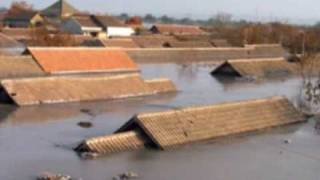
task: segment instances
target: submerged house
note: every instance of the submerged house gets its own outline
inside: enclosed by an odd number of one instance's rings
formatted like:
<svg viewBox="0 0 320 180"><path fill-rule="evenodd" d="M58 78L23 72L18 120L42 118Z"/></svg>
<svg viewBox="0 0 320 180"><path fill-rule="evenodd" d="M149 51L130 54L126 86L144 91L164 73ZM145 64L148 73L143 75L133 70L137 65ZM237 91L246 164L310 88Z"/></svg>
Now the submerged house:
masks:
<svg viewBox="0 0 320 180"><path fill-rule="evenodd" d="M156 34L174 35L197 35L206 34L199 26L185 25L166 24L157 24L153 26L152 26L150 30L152 32Z"/></svg>
<svg viewBox="0 0 320 180"><path fill-rule="evenodd" d="M6 27L17 28L25 28L41 26L43 22L43 19L39 13L35 11L22 11L12 14L8 14L4 17L3 21L3 25Z"/></svg>
<svg viewBox="0 0 320 180"><path fill-rule="evenodd" d="M97 24L94 20L91 15L87 14L77 14L63 21L61 25L61 29L66 32L73 34L84 35L86 36L99 37L103 36L103 28Z"/></svg>
<svg viewBox="0 0 320 180"><path fill-rule="evenodd" d="M225 136L254 131L306 121L307 119L300 111L296 109L292 103L284 97L274 97L270 98L234 102L205 106L193 107L164 111L165 112L144 113L136 115L113 134L85 140L74 150L80 153L84 152L89 153L97 153L100 155L143 148L146 146L162 150L167 150L188 144L212 139Z"/></svg>
<svg viewBox="0 0 320 180"><path fill-rule="evenodd" d="M265 58L263 59L253 59L233 60L229 60L224 62L214 69L211 73L214 76L218 76L241 77L254 77L258 78L279 77L284 77L292 75L295 75L299 73L299 68L298 63L290 62L283 58Z"/></svg>
<svg viewBox="0 0 320 180"><path fill-rule="evenodd" d="M92 17L99 26L102 27L104 31L108 37L127 37L132 35L136 32L135 31L132 27L126 25L118 19L116 17L107 15L93 15Z"/></svg>

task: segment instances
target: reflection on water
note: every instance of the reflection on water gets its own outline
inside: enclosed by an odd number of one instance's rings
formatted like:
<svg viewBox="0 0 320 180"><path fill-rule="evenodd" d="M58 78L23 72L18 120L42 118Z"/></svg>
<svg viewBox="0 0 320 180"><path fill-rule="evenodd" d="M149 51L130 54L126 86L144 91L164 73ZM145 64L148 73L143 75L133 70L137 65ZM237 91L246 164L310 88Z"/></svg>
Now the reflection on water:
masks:
<svg viewBox="0 0 320 180"><path fill-rule="evenodd" d="M281 81L244 82L238 81L220 81L211 76L210 72L214 66L201 65L150 64L141 66L143 78L147 79L165 77L172 79L180 91L176 94L168 94L113 101L107 101L52 105L19 108L7 107L12 110L2 109L0 125L0 179L10 180L23 179L31 180L37 174L46 171L66 173L76 177L93 180L110 179L115 175L129 171L137 172L142 180L153 180L236 179L240 180L255 179L275 179L279 180L318 179L319 161L296 154L291 152L300 152L320 158L318 151L320 147L319 136L313 136L314 124L295 125L293 129L288 127L265 133L239 138L235 137L232 141L228 138L200 145L191 145L183 148L165 152L146 150L116 154L92 161L82 161L68 148L60 148L74 146L82 140L89 137L98 136L112 133L133 116L141 112L160 111L174 108L197 105L212 104L229 101L260 98L278 95L285 95L292 100L296 98L300 84L299 79L289 79ZM285 148L292 148L288 152L278 147L287 138L292 139L293 143ZM92 128L85 129L78 126L78 122L89 122L93 124ZM300 167L304 167L302 172Z"/></svg>

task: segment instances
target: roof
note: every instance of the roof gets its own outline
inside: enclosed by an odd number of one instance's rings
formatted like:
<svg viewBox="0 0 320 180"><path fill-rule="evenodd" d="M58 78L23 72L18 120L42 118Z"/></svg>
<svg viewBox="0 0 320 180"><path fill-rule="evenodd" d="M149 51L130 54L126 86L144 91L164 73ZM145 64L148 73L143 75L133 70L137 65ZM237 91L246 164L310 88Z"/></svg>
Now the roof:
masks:
<svg viewBox="0 0 320 180"><path fill-rule="evenodd" d="M30 28L2 28L1 31L1 33L5 34L5 35L10 37L16 40L27 40L31 38L32 29Z"/></svg>
<svg viewBox="0 0 320 180"><path fill-rule="evenodd" d="M131 97L153 95L157 93L162 93L176 91L175 87L171 81L171 89L166 88L155 89L155 87L160 87L150 85L141 78L139 74L103 75L97 74L99 75L81 76L65 76L29 78L25 78L9 80L2 80L1 85L7 93L9 99L12 99L16 105L22 106L31 105L61 103L85 101L104 100L108 100ZM169 85L169 80L164 81L160 80L156 82L164 85L165 86Z"/></svg>
<svg viewBox="0 0 320 180"><path fill-rule="evenodd" d="M19 12L12 14L7 14L4 19L4 21L16 21L14 20L21 21L29 21L35 16L39 13L35 11L19 11Z"/></svg>
<svg viewBox="0 0 320 180"><path fill-rule="evenodd" d="M214 47L231 47L231 46L226 39L212 39L211 42Z"/></svg>
<svg viewBox="0 0 320 180"><path fill-rule="evenodd" d="M180 41L174 40L176 41L170 41L166 43L166 46L176 48L194 47L200 47L198 48L205 47L212 47L212 44L210 42L206 41Z"/></svg>
<svg viewBox="0 0 320 180"><path fill-rule="evenodd" d="M78 12L79 11L72 6L65 0L59 0L53 4L45 9L41 12L42 14L51 17L67 17L72 15Z"/></svg>
<svg viewBox="0 0 320 180"><path fill-rule="evenodd" d="M224 75L250 77L257 77L261 78L266 77L278 77L285 76L294 75L299 73L299 68L297 64L292 62L289 62L283 58L269 58L267 59L255 59L233 60L229 60L223 63L212 71L211 75Z"/></svg>
<svg viewBox="0 0 320 180"><path fill-rule="evenodd" d="M23 47L23 45L14 39L2 33L0 33L0 48L10 48Z"/></svg>
<svg viewBox="0 0 320 180"><path fill-rule="evenodd" d="M152 31L163 34L204 34L205 32L198 26L184 25L166 24L155 24L151 29Z"/></svg>
<svg viewBox="0 0 320 180"><path fill-rule="evenodd" d="M29 56L0 56L0 79L16 78L25 77L44 76L45 74L33 59Z"/></svg>
<svg viewBox="0 0 320 180"><path fill-rule="evenodd" d="M77 14L73 16L72 15L72 19L76 20L82 27L86 27L101 28L92 18L91 15L85 14Z"/></svg>
<svg viewBox="0 0 320 180"><path fill-rule="evenodd" d="M86 72L108 72L131 71L137 71L138 69L137 65L133 61L127 54L125 51L117 49L97 48L28 48L28 51L45 72L52 73L63 73Z"/></svg>
<svg viewBox="0 0 320 180"><path fill-rule="evenodd" d="M160 149L169 149L177 146L199 141L246 132L255 131L267 128L305 121L306 119L285 97L274 97L265 99L251 100L198 107L186 108L161 112L139 114L121 128L118 132L122 132L131 131L137 129L142 129L143 133Z"/></svg>
<svg viewBox="0 0 320 180"><path fill-rule="evenodd" d="M86 152L103 154L107 154L119 152L124 151L142 149L145 145L146 141L143 136L139 133L134 131L129 131L131 132L126 132L113 135L109 136L111 135L101 137L93 138L84 141L74 150L80 153Z"/></svg>
<svg viewBox="0 0 320 180"><path fill-rule="evenodd" d="M133 36L132 38L135 43L140 47L143 48L160 48L164 47L165 44L171 41L171 42L176 40L173 36L159 35L147 35L143 36Z"/></svg>
<svg viewBox="0 0 320 180"><path fill-rule="evenodd" d="M133 58L135 62L144 63L168 63L172 62L179 63L202 62L210 62L219 63L224 62L229 59L250 58L274 58L283 57L287 54L282 51L270 51L267 49L258 49L255 47L244 47L246 48L239 47L217 48L213 47L209 48L197 48L191 47L193 48L151 48L129 49L125 49L132 59Z"/></svg>
<svg viewBox="0 0 320 180"><path fill-rule="evenodd" d="M100 25L101 27L106 28L110 26L117 27L128 27L125 24L115 17L114 16L104 15L93 15L92 17L96 22L96 23Z"/></svg>
<svg viewBox="0 0 320 180"><path fill-rule="evenodd" d="M132 39L126 38L121 38L117 39L96 39L84 41L82 45L84 46L101 47L113 47L130 48L138 48L138 46Z"/></svg>

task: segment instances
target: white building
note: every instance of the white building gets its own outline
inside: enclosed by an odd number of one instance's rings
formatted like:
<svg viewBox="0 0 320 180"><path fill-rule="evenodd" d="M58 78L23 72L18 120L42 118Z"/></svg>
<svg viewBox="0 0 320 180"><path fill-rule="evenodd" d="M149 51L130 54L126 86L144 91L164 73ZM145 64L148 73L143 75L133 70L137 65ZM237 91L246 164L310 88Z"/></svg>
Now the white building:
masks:
<svg viewBox="0 0 320 180"><path fill-rule="evenodd" d="M101 26L106 33L108 37L125 37L133 35L135 33L134 29L126 25L116 18L112 16L93 16L94 20Z"/></svg>

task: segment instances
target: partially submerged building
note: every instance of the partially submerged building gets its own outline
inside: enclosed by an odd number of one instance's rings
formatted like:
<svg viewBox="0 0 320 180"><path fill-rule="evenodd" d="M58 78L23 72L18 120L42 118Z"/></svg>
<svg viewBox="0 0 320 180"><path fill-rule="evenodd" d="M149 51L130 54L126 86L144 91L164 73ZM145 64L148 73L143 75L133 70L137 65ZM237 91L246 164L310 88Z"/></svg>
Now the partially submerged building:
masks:
<svg viewBox="0 0 320 180"><path fill-rule="evenodd" d="M130 38L112 38L110 39L96 39L86 40L81 44L82 46L93 47L111 47L128 48L139 48L139 46Z"/></svg>
<svg viewBox="0 0 320 180"><path fill-rule="evenodd" d="M175 92L176 89L173 83L167 79L160 79L148 81L144 81L139 74L127 74L125 75L115 75L103 76L99 75L83 76L63 76L30 78L10 79L1 81L1 86L7 96L7 99L11 99L17 106L35 105L46 104L61 103L85 101L104 100L108 100L132 97L153 95L160 93Z"/></svg>
<svg viewBox="0 0 320 180"><path fill-rule="evenodd" d="M25 28L41 26L42 25L44 20L43 19L38 12L34 11L19 11L19 12L8 14L4 17L3 22L3 26L7 27L16 28Z"/></svg>
<svg viewBox="0 0 320 180"><path fill-rule="evenodd" d="M80 153L91 153L106 154L123 151L133 150L149 146L153 147L157 149L165 150L196 142L203 141L225 136L254 131L285 125L302 122L308 119L290 103L289 100L283 97L273 97L271 98L261 99L227 103L214 105L185 108L152 113L143 113L135 116L117 131L112 135L102 136L97 138L93 138L83 141L75 150Z"/></svg>
<svg viewBox="0 0 320 180"><path fill-rule="evenodd" d="M135 31L133 28L120 21L120 20L113 16L107 15L94 15L93 18L98 25L103 28L103 30L107 35L107 37L126 37L134 35Z"/></svg>
<svg viewBox="0 0 320 180"><path fill-rule="evenodd" d="M285 58L266 58L262 59L248 59L230 60L226 61L215 68L211 73L214 76L218 76L241 77L254 77L258 78L279 77L286 77L296 75L300 72L299 69L299 65L296 63L287 61Z"/></svg>
<svg viewBox="0 0 320 180"><path fill-rule="evenodd" d="M137 66L131 58L127 54L124 50L117 49L97 48L28 48L25 54L30 54L43 70L44 72L52 74L58 74L91 73L114 73L135 72L139 71Z"/></svg>
<svg viewBox="0 0 320 180"><path fill-rule="evenodd" d="M152 32L156 34L173 35L197 35L206 34L199 26L185 25L167 24L157 24L153 26L152 26L150 30Z"/></svg>
<svg viewBox="0 0 320 180"><path fill-rule="evenodd" d="M91 15L87 14L77 14L63 21L61 25L61 29L66 32L73 34L83 35L85 36L100 37L104 36L103 33L103 28L97 24L94 20Z"/></svg>

